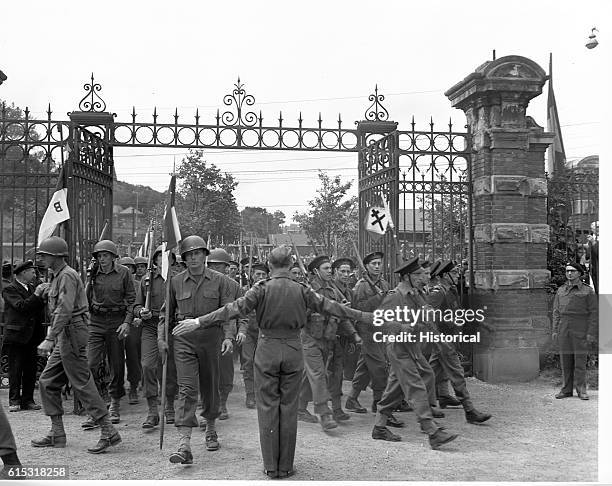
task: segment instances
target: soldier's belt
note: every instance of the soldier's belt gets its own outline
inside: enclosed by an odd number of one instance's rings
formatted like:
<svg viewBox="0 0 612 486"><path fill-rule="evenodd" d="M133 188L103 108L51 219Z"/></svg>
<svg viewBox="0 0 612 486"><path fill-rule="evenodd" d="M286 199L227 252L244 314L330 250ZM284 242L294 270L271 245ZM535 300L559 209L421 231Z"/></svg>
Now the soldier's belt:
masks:
<svg viewBox="0 0 612 486"><path fill-rule="evenodd" d="M298 339L300 335L300 329L284 329L281 328L277 329L259 329L259 338L287 339Z"/></svg>
<svg viewBox="0 0 612 486"><path fill-rule="evenodd" d="M126 307L122 306L114 307L108 307L96 305L94 304L95 305L91 305L91 309L92 313L99 314L117 313L126 311Z"/></svg>

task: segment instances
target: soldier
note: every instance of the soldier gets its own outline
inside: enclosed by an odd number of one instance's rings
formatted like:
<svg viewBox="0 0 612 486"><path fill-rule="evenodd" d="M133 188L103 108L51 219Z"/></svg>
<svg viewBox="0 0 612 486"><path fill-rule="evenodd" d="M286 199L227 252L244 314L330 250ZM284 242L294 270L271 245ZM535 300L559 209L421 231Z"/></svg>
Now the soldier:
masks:
<svg viewBox="0 0 612 486"><path fill-rule="evenodd" d="M36 276L33 262L29 260L15 264L14 272L15 280L1 291L5 302L5 331L4 342L8 357L9 379L9 413L21 410L40 410L41 406L35 403L33 395L36 381L37 347L44 338L45 332L43 325L44 315L44 306L43 293L46 287L42 285L33 286Z"/></svg>
<svg viewBox="0 0 612 486"><path fill-rule="evenodd" d="M38 346L39 354L50 357L39 379L40 393L44 411L51 419L51 429L44 437L32 441L33 447L65 447L66 437L62 419L63 412L61 390L69 382L92 418L101 429L100 439L95 446L87 449L89 453L98 454L121 442L121 437L111 423L106 406L98 392L90 368L87 355L88 341L88 303L86 293L78 273L65 263L64 258L68 256L68 247L65 241L58 237L52 236L42 241L37 251L43 263L52 273L51 285L48 289L48 302L51 321L45 340Z"/></svg>
<svg viewBox="0 0 612 486"><path fill-rule="evenodd" d="M223 331L217 327L198 331L188 335L174 338L174 348L179 396L176 406L175 426L179 429L180 441L178 451L170 455L170 462L174 463L189 464L194 463L190 443L192 428L199 426L195 413L198 400L198 381L202 402L202 415L206 420L206 429L205 438L207 451L216 451L219 445L215 422L220 413L219 380L219 354L232 351L232 334L226 321ZM235 291L228 278L207 268L205 264L205 257L210 253L201 237L193 235L185 238L181 241L180 248L182 260L186 262L188 268L170 279L169 301L165 302L161 309L158 330L158 344L164 360L168 346L164 339L165 311L167 305L170 318L169 331L177 321L197 316L214 310L232 301Z"/></svg>
<svg viewBox="0 0 612 486"><path fill-rule="evenodd" d="M434 420L426 383L433 385L434 377L431 368L422 354L418 342L396 342L388 340L386 346L391 368L388 381L381 399L378 404L375 425L372 432L372 438L389 441L400 441L401 437L391 432L386 426L390 425L402 427L403 423L389 423L392 412L405 396L412 401L422 431L428 434L430 446L434 449L457 438L457 434L450 434L438 426ZM398 308L415 310L424 307L426 303L417 289L427 283L430 274L418 264L418 257L414 257L394 271L400 275L401 280L397 287L385 297L380 306L382 310L394 310ZM404 323L392 321L382 324L382 334L401 336L403 332L415 335L420 329L419 323L409 322Z"/></svg>
<svg viewBox="0 0 612 486"><path fill-rule="evenodd" d="M358 327L359 334L363 340L360 355L352 382L352 388L345 404L345 409L357 413L366 413L367 411L358 401L359 394L370 384L373 392L372 412L376 412L377 403L380 399L385 388L387 380L386 360L384 352L384 345L373 341L372 334L372 329L361 323ZM369 284L365 278L361 278L357 283L354 289L354 295L353 308L360 310L370 312L376 309L382 301L383 296ZM388 282L383 279L381 275L384 254L380 252L373 252L363 257L363 263L373 284L384 293L388 292L390 288Z"/></svg>
<svg viewBox="0 0 612 486"><path fill-rule="evenodd" d="M582 282L580 277L586 272L580 263L568 262L566 266L566 272L567 282L558 289L553 304L553 318L552 337L553 341L558 340L563 380L563 386L561 390L555 397L561 399L572 396L574 387L580 400L589 400L586 388L586 365L589 346L596 342L598 319L597 315L598 303L597 297L593 289Z"/></svg>
<svg viewBox="0 0 612 486"><path fill-rule="evenodd" d="M130 389L128 395L128 404L137 404L139 400L137 389L142 378L141 357L141 341L142 329L138 320L133 320L131 329L125 340L125 356L128 382L130 383ZM119 259L119 264L127 267L130 271L134 280L134 286L136 287L138 281L136 277L138 269L135 260L130 257L126 256ZM145 260L145 270L146 268L146 258Z"/></svg>
<svg viewBox="0 0 612 486"><path fill-rule="evenodd" d="M196 319L183 320L172 332L177 338L192 332L202 332L197 329L210 327L239 315L245 316L254 310L258 311L259 339L255 357L255 383L260 439L265 473L271 478L283 478L296 474L293 465L297 428L297 403L303 368L303 359L299 334L301 328L305 325L307 309L326 315L372 321L372 314L360 312L326 299L307 287L292 280L289 269L292 262L290 247L278 247L271 252L269 258L271 277L259 282L242 297L214 312Z"/></svg>
<svg viewBox="0 0 612 486"><path fill-rule="evenodd" d="M296 262L292 264L290 271L293 280L298 282L302 282L303 281L303 277L302 272L300 266L298 262Z"/></svg>
<svg viewBox="0 0 612 486"><path fill-rule="evenodd" d="M161 379L158 379L158 369L161 362L158 347L158 329L160 310L165 298L165 281L161 274L163 254L163 244L154 251L153 260L155 267L151 274L151 279L143 278L137 286L134 315L142 320L141 354L142 358L143 393L147 401L148 409L148 414L142 425L142 429L150 429L159 424L158 399L158 381L161 387ZM166 424L173 424L175 419L174 401L177 392L176 371L173 346L171 340L168 355L166 394L166 403L164 412ZM148 309L146 305L146 296L150 287L150 300Z"/></svg>
<svg viewBox="0 0 612 486"><path fill-rule="evenodd" d="M254 359L257 345L259 329L255 312L253 311L248 316L248 320L243 320L237 335L237 343L241 345L242 349L243 363L243 377L246 395L245 406L250 409L254 409L256 405L254 386ZM254 285L258 282L267 278L269 271L267 265L257 263L252 265Z"/></svg>
<svg viewBox="0 0 612 486"><path fill-rule="evenodd" d="M136 270L134 276L136 282L140 282L143 279L147 272L148 266L148 260L146 257L138 256L134 258Z"/></svg>
<svg viewBox="0 0 612 486"><path fill-rule="evenodd" d="M240 282L239 269L239 263L235 261L231 260L229 261L228 276L234 280L239 283Z"/></svg>
<svg viewBox="0 0 612 486"><path fill-rule="evenodd" d="M120 400L125 394L124 384L125 364L125 338L129 334L133 316L133 308L135 300L135 292L134 281L129 270L115 261L118 256L116 246L111 240L102 240L95 244L92 254L96 260L86 291L89 299L91 316L88 349L89 365L96 380L95 372L104 358L105 351L108 358L111 375L109 390L111 401L109 412L111 423L120 423ZM91 428L92 424L90 420L82 424L85 429ZM101 384L97 383L99 390Z"/></svg>
<svg viewBox="0 0 612 486"><path fill-rule="evenodd" d="M9 469L12 466L21 466L21 463L18 457L16 445L13 433L9 422L1 403L0 404L0 456L3 462L3 468L0 472L0 480L10 480Z"/></svg>
<svg viewBox="0 0 612 486"><path fill-rule="evenodd" d="M227 420L229 416L227 409L227 399L233 388L234 372L233 353L226 351L220 355L220 379L219 383L220 403L220 411L219 420ZM240 285L232 278L227 273L229 266L230 256L224 249L216 248L211 251L207 259L207 263L209 268L222 274L228 277L230 285L233 289L232 299L236 299L242 295ZM234 320L230 324L230 330L232 334L232 341L236 336L236 324Z"/></svg>
<svg viewBox="0 0 612 486"><path fill-rule="evenodd" d="M482 423L490 419L492 415L480 412L474 407L468 391L463 369L457 352L452 343L442 341L433 343L433 351L429 360L435 375L436 391L441 408L451 405L463 405L467 422L472 424ZM428 303L435 309L439 309L443 311L459 309L459 297L456 291L456 278L458 272L452 261L444 261L437 266L433 275L435 285L427 297ZM446 334L454 333L454 329L449 329L448 325L433 322L432 325L434 333L439 334L441 330ZM446 380L450 380L458 400L451 396L446 385ZM454 327L454 322L449 324Z"/></svg>

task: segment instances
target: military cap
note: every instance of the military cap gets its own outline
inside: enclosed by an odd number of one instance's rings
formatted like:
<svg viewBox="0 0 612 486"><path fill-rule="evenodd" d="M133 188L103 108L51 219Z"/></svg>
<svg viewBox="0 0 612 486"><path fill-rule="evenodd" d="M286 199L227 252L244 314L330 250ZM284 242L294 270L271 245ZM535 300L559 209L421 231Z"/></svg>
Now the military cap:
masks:
<svg viewBox="0 0 612 486"><path fill-rule="evenodd" d="M430 270L430 274L433 278L436 274L436 271L442 262L441 260L438 260L432 264L429 269Z"/></svg>
<svg viewBox="0 0 612 486"><path fill-rule="evenodd" d="M380 259L384 258L384 253L379 251L376 251L366 255L363 259L363 264L366 265L375 259Z"/></svg>
<svg viewBox="0 0 612 486"><path fill-rule="evenodd" d="M325 255L320 255L316 257L308 264L307 268L309 272L313 272L316 268L317 270L322 264L330 262L330 257Z"/></svg>
<svg viewBox="0 0 612 486"><path fill-rule="evenodd" d="M231 260L228 262L230 266L233 265L237 267L239 266L239 263L237 261Z"/></svg>
<svg viewBox="0 0 612 486"><path fill-rule="evenodd" d="M299 264L300 263L296 261L296 262L293 263L290 268L297 268L301 270L301 268Z"/></svg>
<svg viewBox="0 0 612 486"><path fill-rule="evenodd" d="M253 264L259 261L257 256L253 256L251 261L250 257L246 257L240 260L240 264L242 265Z"/></svg>
<svg viewBox="0 0 612 486"><path fill-rule="evenodd" d="M15 275L19 274L21 272L31 268L34 268L34 264L32 260L28 260L24 261L18 262L14 265L14 269L13 271Z"/></svg>
<svg viewBox="0 0 612 486"><path fill-rule="evenodd" d="M353 260L347 257L340 257L342 258L337 258L332 264L332 270L336 269L342 265L348 265L352 268L351 269L355 268L355 264L354 264Z"/></svg>
<svg viewBox="0 0 612 486"><path fill-rule="evenodd" d="M435 276L439 276L450 271L455 267L454 263L450 260L446 261L442 261L438 267L433 275Z"/></svg>
<svg viewBox="0 0 612 486"><path fill-rule="evenodd" d="M124 256L119 259L119 264L126 266L129 265L134 267L136 266L135 262L132 258L128 256Z"/></svg>
<svg viewBox="0 0 612 486"><path fill-rule="evenodd" d="M265 263L261 263L257 262L252 265L251 268L253 271L258 270L263 271L267 273L269 273L269 269L267 265Z"/></svg>
<svg viewBox="0 0 612 486"><path fill-rule="evenodd" d="M394 273L399 273L401 277L402 275L413 273L422 267L419 263L419 256L411 258L407 261L401 266L394 271Z"/></svg>
<svg viewBox="0 0 612 486"><path fill-rule="evenodd" d="M145 257L140 256L136 256L134 259L135 266L136 265L143 264L148 265L148 259Z"/></svg>
<svg viewBox="0 0 612 486"><path fill-rule="evenodd" d="M580 263L576 262L568 262L567 264L566 262L566 267L571 267L577 270L582 276L585 272L585 270L584 268Z"/></svg>

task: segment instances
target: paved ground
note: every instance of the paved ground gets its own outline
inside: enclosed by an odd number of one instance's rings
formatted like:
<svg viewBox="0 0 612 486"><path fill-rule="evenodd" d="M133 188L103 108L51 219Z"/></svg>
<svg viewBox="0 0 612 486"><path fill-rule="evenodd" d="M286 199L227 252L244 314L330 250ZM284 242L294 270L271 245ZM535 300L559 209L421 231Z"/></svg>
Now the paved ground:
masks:
<svg viewBox="0 0 612 486"><path fill-rule="evenodd" d="M478 407L495 415L487 424L478 426L467 424L461 409L447 409L443 422L448 429L460 433L459 438L439 451L430 450L425 435L420 433L413 413L396 414L407 423L405 429L393 429L402 436L403 442L393 443L372 440L370 436L374 414L356 415L333 431L324 434L318 424L299 423L295 480L411 480L434 481L597 481L597 391L592 391L588 402L574 398L555 400L554 395L559 389L554 379L542 378L529 383L494 386L469 377L468 386ZM177 445L177 434L173 426L167 426L164 450L159 450L157 429L151 433L144 433L140 426L146 414L144 400L137 405L122 404L122 421L118 426L124 442L102 456L92 456L84 450L97 441L98 431L83 432L80 427L83 417L67 415L65 419L68 442L66 449L33 449L29 440L44 433L49 427L48 419L40 412L9 413L22 462L27 465L69 465L71 479L262 479L256 411L244 408L244 390L239 371L229 402L230 420L217 422L221 448L216 452L207 452L204 447L204 433L195 429L192 441L195 463L191 466L171 465L167 458ZM368 391L363 394L362 404L369 407L372 394ZM0 390L1 403L8 404L7 390ZM70 400L65 409L73 409Z"/></svg>

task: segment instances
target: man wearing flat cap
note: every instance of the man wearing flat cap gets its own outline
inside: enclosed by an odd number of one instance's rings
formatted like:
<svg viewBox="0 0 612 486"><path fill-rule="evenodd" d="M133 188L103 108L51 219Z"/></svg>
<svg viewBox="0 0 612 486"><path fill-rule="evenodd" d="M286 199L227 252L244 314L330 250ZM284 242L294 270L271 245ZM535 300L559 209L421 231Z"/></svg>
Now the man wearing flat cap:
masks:
<svg viewBox="0 0 612 486"><path fill-rule="evenodd" d="M4 342L8 348L9 370L9 411L14 412L20 410L38 410L42 407L35 403L33 396L36 378L37 347L44 338L44 329L42 324L44 319L44 305L43 294L49 284L42 284L34 288L33 283L36 278L36 272L32 260L16 263L13 273L15 277L12 283L5 287L2 291L3 298L5 302L5 331Z"/></svg>
<svg viewBox="0 0 612 486"><path fill-rule="evenodd" d="M418 339L413 342L406 340L399 342L388 340L386 346L391 368L388 381L381 399L378 404L375 425L372 432L372 439L391 441L400 441L401 437L391 432L386 426L391 425L402 428L404 423L397 421L389 423L393 411L399 404L404 396L412 402L416 416L422 431L428 435L431 448L435 449L455 439L458 435L448 433L435 422L429 398L428 386L433 386L434 376L433 371L421 352ZM416 310L424 308L427 304L418 289L427 283L430 273L420 266L418 256L407 261L395 271L400 275L400 282L396 288L385 297L379 308L383 310L392 310L403 308ZM397 321L385 322L377 329L387 336L409 334L416 335L423 329L421 321L417 322Z"/></svg>
<svg viewBox="0 0 612 486"><path fill-rule="evenodd" d="M358 324L359 334L363 340L360 356L352 383L352 388L345 404L345 408L356 413L366 413L367 411L358 401L358 395L370 385L373 391L372 411L376 413L376 404L380 399L385 388L387 380L386 361L383 344L374 341L372 335L374 331L373 326L366 324ZM373 285L364 278L359 279L353 290L354 295L353 308L367 312L371 312L378 308L385 294L390 288L390 284L381 277L384 253L376 251L365 256L363 260L364 266Z"/></svg>
<svg viewBox="0 0 612 486"><path fill-rule="evenodd" d="M552 340L558 340L563 382L563 386L560 392L556 395L556 399L571 397L575 388L580 399L585 400L589 399L586 389L586 365L589 346L597 341L598 309L597 297L593 289L582 282L581 278L585 271L581 264L569 261L566 266L566 272L567 282L559 288L554 299L553 310Z"/></svg>

